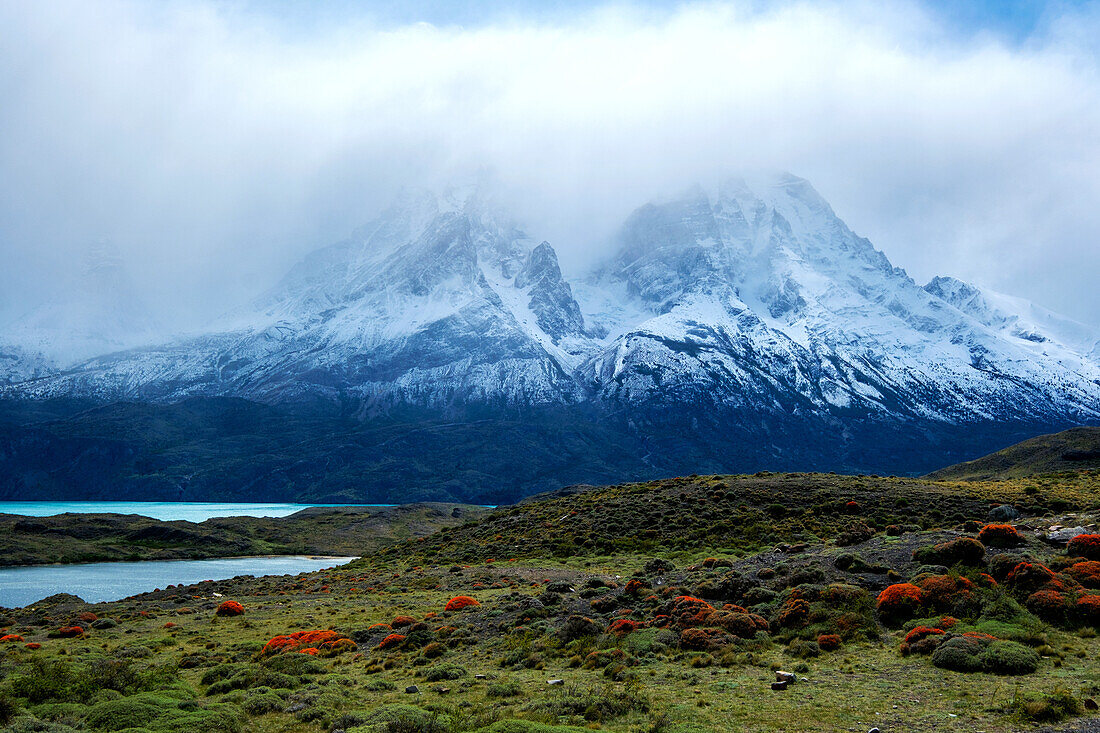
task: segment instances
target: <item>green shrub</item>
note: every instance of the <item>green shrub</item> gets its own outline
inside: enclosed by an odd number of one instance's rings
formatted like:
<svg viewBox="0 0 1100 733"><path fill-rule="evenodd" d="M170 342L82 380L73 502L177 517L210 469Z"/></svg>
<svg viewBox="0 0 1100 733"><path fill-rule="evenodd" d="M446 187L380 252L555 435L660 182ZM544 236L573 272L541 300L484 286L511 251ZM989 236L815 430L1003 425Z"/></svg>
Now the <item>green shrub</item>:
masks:
<svg viewBox="0 0 1100 733"><path fill-rule="evenodd" d="M512 682L498 682L487 685L486 693L487 697L494 698L514 697L522 694L522 687L518 683Z"/></svg>
<svg viewBox="0 0 1100 733"><path fill-rule="evenodd" d="M425 670L425 680L429 682L434 682L458 679L468 674L466 669L457 665L440 665Z"/></svg>
<svg viewBox="0 0 1100 733"><path fill-rule="evenodd" d="M77 703L46 703L35 706L30 712L41 720L60 722L71 725L84 718L88 710L87 706Z"/></svg>
<svg viewBox="0 0 1100 733"><path fill-rule="evenodd" d="M269 688L265 687L259 687L248 692L241 703L241 708L250 715L260 715L280 709L285 705L283 699Z"/></svg>
<svg viewBox="0 0 1100 733"><path fill-rule="evenodd" d="M478 729L477 733L587 733L588 729L571 726L551 725L523 720L515 719L499 721L485 728Z"/></svg>
<svg viewBox="0 0 1100 733"><path fill-rule="evenodd" d="M86 719L86 725L93 730L113 730L130 727L148 727L166 714L171 709L176 707L175 701L160 699L146 695L140 695L97 704L90 709Z"/></svg>
<svg viewBox="0 0 1100 733"><path fill-rule="evenodd" d="M11 678L10 688L14 696L24 698L33 705L51 701L79 701L86 700L94 690L88 687L86 680L76 674L72 666L65 660L51 660L36 658L19 674Z"/></svg>
<svg viewBox="0 0 1100 733"><path fill-rule="evenodd" d="M1040 659L1038 654L1032 649L1014 641L998 640L990 644L979 656L981 662L985 671L1002 675L1018 675L1034 673L1037 669Z"/></svg>
<svg viewBox="0 0 1100 733"><path fill-rule="evenodd" d="M919 548L913 552L913 559L923 564L937 564L949 567L959 564L967 566L976 566L982 564L986 549L984 545L976 539L966 537L962 537L931 546Z"/></svg>
<svg viewBox="0 0 1100 733"><path fill-rule="evenodd" d="M319 660L308 654L277 654L262 661L263 666L269 669L286 674L296 676L322 674L326 671L325 665Z"/></svg>
<svg viewBox="0 0 1100 733"><path fill-rule="evenodd" d="M1051 693L1041 693L1035 692L1022 695L1015 700L1013 706L1018 714L1025 719L1037 722L1057 722L1073 716L1080 715L1083 711L1083 704L1067 691L1057 690Z"/></svg>
<svg viewBox="0 0 1100 733"><path fill-rule="evenodd" d="M348 733L448 733L451 726L450 720L444 716L439 716L416 706L404 704L386 704L374 709L362 717L362 723L351 728L347 729Z"/></svg>
<svg viewBox="0 0 1100 733"><path fill-rule="evenodd" d="M0 692L0 725L7 725L15 716L19 710L18 704L6 693Z"/></svg>
<svg viewBox="0 0 1100 733"><path fill-rule="evenodd" d="M983 670L984 666L980 658L982 647L981 643L970 638L958 636L951 638L939 645L932 655L931 659L934 666L945 669L961 672L978 672Z"/></svg>

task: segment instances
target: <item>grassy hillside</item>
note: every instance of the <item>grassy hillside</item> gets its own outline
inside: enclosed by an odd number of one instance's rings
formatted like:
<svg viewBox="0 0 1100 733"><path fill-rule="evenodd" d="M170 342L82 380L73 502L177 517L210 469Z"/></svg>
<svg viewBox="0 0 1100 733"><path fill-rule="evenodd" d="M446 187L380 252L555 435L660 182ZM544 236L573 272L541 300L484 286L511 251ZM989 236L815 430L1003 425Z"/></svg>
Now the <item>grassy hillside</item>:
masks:
<svg viewBox="0 0 1100 733"><path fill-rule="evenodd" d="M1009 479L1048 474L1100 469L1100 427L1079 427L1057 433L1035 437L978 459L944 468L929 474L926 478L944 480L978 480Z"/></svg>
<svg viewBox="0 0 1100 733"><path fill-rule="evenodd" d="M459 524L485 515L488 510L477 506L426 503L388 507L317 507L282 518L231 517L210 519L201 523L182 521L166 522L134 515L104 514L68 514L42 518L0 514L0 557L3 565L28 565L44 563L166 559L187 559L274 554L313 554L346 556L372 553L409 538L421 537L443 527Z"/></svg>
<svg viewBox="0 0 1100 733"><path fill-rule="evenodd" d="M479 562L487 558L563 558L630 553L695 553L708 549L744 555L772 548L778 543L849 541L883 530L892 525L921 529L958 525L967 520L984 520L991 505L1011 503L1030 515L1069 510L1100 509L1100 475L1080 474L1054 482L949 482L907 478L821 474L762 474L693 476L559 493L498 509L483 520L469 525L444 529L434 535L388 550L382 557L410 556L425 561Z"/></svg>

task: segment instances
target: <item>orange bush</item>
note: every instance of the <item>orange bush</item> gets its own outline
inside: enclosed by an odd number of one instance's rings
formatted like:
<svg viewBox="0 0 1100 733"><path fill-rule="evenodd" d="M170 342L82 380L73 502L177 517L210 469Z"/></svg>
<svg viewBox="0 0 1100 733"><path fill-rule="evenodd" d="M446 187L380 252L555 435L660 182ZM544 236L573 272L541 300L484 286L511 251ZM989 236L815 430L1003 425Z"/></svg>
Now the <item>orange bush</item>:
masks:
<svg viewBox="0 0 1100 733"><path fill-rule="evenodd" d="M719 629L708 629L690 628L681 632L680 639L680 646L686 649L703 651L716 649L728 645L732 640L729 636Z"/></svg>
<svg viewBox="0 0 1100 733"><path fill-rule="evenodd" d="M637 579L632 579L625 584L624 593L632 596L636 596L641 592L648 589L648 585Z"/></svg>
<svg viewBox="0 0 1100 733"><path fill-rule="evenodd" d="M820 648L825 651L833 651L840 647L841 643L841 636L834 634L822 634L817 637L817 642Z"/></svg>
<svg viewBox="0 0 1100 733"><path fill-rule="evenodd" d="M327 643L333 643L344 640L354 645L354 643L332 630L295 631L293 634L276 636L269 640L261 651L261 655L266 656L277 653L296 650L304 648L323 646Z"/></svg>
<svg viewBox="0 0 1100 733"><path fill-rule="evenodd" d="M0 642L21 642L25 640L22 636L15 634L7 634L0 637Z"/></svg>
<svg viewBox="0 0 1100 733"><path fill-rule="evenodd" d="M69 626L67 627L61 627L58 631L59 636L66 638L71 638L83 635L85 631L81 626Z"/></svg>
<svg viewBox="0 0 1100 733"><path fill-rule="evenodd" d="M959 623L958 619L952 616L944 616L935 624L935 628L943 630L949 630Z"/></svg>
<svg viewBox="0 0 1100 733"><path fill-rule="evenodd" d="M93 622L98 620L98 616L94 612L86 611L78 614L77 619L82 622L89 623Z"/></svg>
<svg viewBox="0 0 1100 733"><path fill-rule="evenodd" d="M936 609L946 609L958 601L969 596L973 585L967 578L946 575L924 577L917 584L922 592L922 604Z"/></svg>
<svg viewBox="0 0 1100 733"><path fill-rule="evenodd" d="M242 615L245 610L242 604L233 600L228 600L223 602L216 608L216 616L229 617Z"/></svg>
<svg viewBox="0 0 1100 733"><path fill-rule="evenodd" d="M674 598L668 610L668 615L675 619L678 624L685 627L699 626L705 624L707 616L714 611L713 606L701 599L689 596L679 596Z"/></svg>
<svg viewBox="0 0 1100 733"><path fill-rule="evenodd" d="M317 655L319 650L313 647L306 647L308 648L299 649L297 653L312 655Z"/></svg>
<svg viewBox="0 0 1100 733"><path fill-rule="evenodd" d="M742 608L737 606L735 611L715 611L709 614L705 622L709 626L720 627L737 636L744 638L751 638L759 631L769 631L768 622L762 617L756 614L750 614Z"/></svg>
<svg viewBox="0 0 1100 733"><path fill-rule="evenodd" d="M390 624L392 628L400 628L413 625L416 621L416 619L406 615L399 615L392 620Z"/></svg>
<svg viewBox="0 0 1100 733"><path fill-rule="evenodd" d="M388 624L384 623L377 623L368 627L368 632L393 631L392 627Z"/></svg>
<svg viewBox="0 0 1100 733"><path fill-rule="evenodd" d="M1086 588L1096 589L1100 588L1100 561L1091 560L1076 563L1064 572Z"/></svg>
<svg viewBox="0 0 1100 733"><path fill-rule="evenodd" d="M929 636L938 635L942 635L945 633L942 629L925 626L917 626L908 632L904 639L904 643L911 645Z"/></svg>
<svg viewBox="0 0 1100 733"><path fill-rule="evenodd" d="M26 643L25 648L32 650L41 649L41 644L36 642Z"/></svg>
<svg viewBox="0 0 1100 733"><path fill-rule="evenodd" d="M1008 524L989 524L982 528L978 537L981 542L987 546L1000 547L1013 547L1022 543L1023 541L1016 528Z"/></svg>
<svg viewBox="0 0 1100 733"><path fill-rule="evenodd" d="M1026 604L1027 608L1038 616L1050 620L1058 620L1064 616L1068 607L1068 601L1063 594L1055 590L1040 590L1030 595L1027 599Z"/></svg>
<svg viewBox="0 0 1100 733"><path fill-rule="evenodd" d="M1100 595L1085 595L1078 598L1076 605L1076 612L1081 621L1085 623L1094 624L1100 623Z"/></svg>
<svg viewBox="0 0 1100 733"><path fill-rule="evenodd" d="M1071 556L1076 556L1083 557L1089 560L1100 560L1100 534L1083 534L1075 537L1070 540L1067 546L1067 554Z"/></svg>
<svg viewBox="0 0 1100 733"><path fill-rule="evenodd" d="M388 649L398 647L404 643L407 637L401 634L394 633L387 636L379 643L378 648L381 649Z"/></svg>
<svg viewBox="0 0 1100 733"><path fill-rule="evenodd" d="M1015 591L1029 595L1040 590L1062 590L1062 585L1050 569L1040 563L1021 562L1015 566L1005 579L1005 584Z"/></svg>
<svg viewBox="0 0 1100 733"><path fill-rule="evenodd" d="M776 620L778 626L784 628L789 628L803 625L808 618L811 610L809 602L801 598L790 598L781 608L779 614Z"/></svg>
<svg viewBox="0 0 1100 733"><path fill-rule="evenodd" d="M633 632L642 627L642 624L633 620L620 618L613 621L608 628L608 632L617 636L622 636Z"/></svg>
<svg viewBox="0 0 1100 733"><path fill-rule="evenodd" d="M886 618L895 620L910 617L923 602L923 591L915 585L908 583L900 583L889 586L880 593L876 602L876 607L880 615Z"/></svg>
<svg viewBox="0 0 1100 733"><path fill-rule="evenodd" d="M444 611L457 611L469 607L476 607L481 605L477 600L470 596L460 595L449 600L445 606Z"/></svg>

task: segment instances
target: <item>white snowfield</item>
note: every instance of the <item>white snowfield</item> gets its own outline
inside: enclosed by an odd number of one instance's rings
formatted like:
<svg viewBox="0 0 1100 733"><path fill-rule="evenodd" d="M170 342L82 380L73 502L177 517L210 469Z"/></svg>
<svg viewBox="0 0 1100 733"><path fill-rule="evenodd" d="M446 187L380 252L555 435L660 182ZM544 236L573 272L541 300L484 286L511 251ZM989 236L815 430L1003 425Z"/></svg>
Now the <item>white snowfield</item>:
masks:
<svg viewBox="0 0 1100 733"><path fill-rule="evenodd" d="M345 241L311 253L248 310L225 317L207 334L160 345L132 345L75 361L45 358L47 334L30 319L0 336L0 382L6 396L43 397L69 395L173 401L189 395L236 395L274 403L316 398L359 400L365 413L403 404L439 408L476 402L503 406L573 404L590 401L615 405L690 405L789 414L867 414L950 422L978 420L1090 420L1100 417L1100 333L1018 299L941 277L922 287L844 224L806 180L783 174L732 180L714 192L697 189L670 201L644 205L623 223L613 257L575 282L563 278L552 246L526 234L516 222L475 189L458 196L408 195ZM105 322L102 337L87 330L84 343L114 344L111 334L143 332L135 324Z"/></svg>

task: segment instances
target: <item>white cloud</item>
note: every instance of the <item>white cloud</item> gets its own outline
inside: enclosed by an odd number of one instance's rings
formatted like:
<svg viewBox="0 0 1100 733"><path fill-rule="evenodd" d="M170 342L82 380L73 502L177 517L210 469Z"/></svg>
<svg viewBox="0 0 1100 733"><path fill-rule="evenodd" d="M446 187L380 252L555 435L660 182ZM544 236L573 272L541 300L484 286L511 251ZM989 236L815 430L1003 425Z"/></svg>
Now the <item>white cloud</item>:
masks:
<svg viewBox="0 0 1100 733"><path fill-rule="evenodd" d="M0 3L0 256L12 266L0 273L1 309L13 316L91 242L106 235L119 244L162 301L203 317L269 283L300 253L341 236L381 207L401 184L439 181L486 166L512 186L537 235L552 239L568 268L583 268L623 214L650 197L746 168L784 168L810 179L848 222L919 279L951 273L1024 296L1100 324L1100 176L1100 97L1093 15L1054 18L1043 35L1013 46L989 36L962 37L910 4L790 4L771 10L700 4L662 13L607 7L575 18L526 22L522 17L473 27L377 27L362 18L300 34L277 19L215 3L74 2Z"/></svg>

